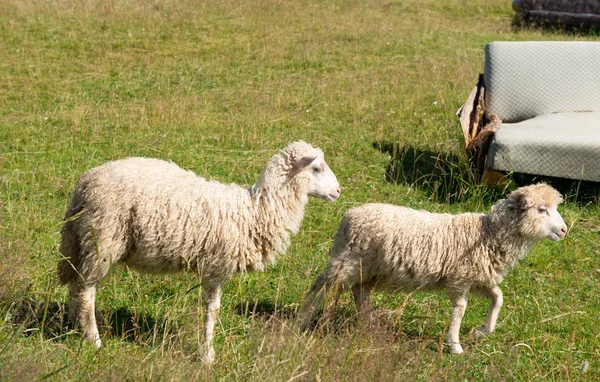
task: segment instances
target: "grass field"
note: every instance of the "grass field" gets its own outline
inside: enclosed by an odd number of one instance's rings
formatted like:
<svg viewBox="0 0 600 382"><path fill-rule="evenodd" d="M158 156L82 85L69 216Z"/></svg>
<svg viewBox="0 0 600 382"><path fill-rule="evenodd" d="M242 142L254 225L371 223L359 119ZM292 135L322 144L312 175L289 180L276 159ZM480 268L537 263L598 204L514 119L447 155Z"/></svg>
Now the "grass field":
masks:
<svg viewBox="0 0 600 382"><path fill-rule="evenodd" d="M375 295L375 305L382 310L399 311L374 328L357 322L350 296L343 296L337 309L327 314L311 333L299 334L292 325L298 303L326 262L332 236L345 209L370 201L393 203L440 212L487 211L499 195L469 181L460 145L462 138L455 114L483 69L483 45L493 40L599 40L598 35L513 27L509 0L306 1L268 0L231 1L120 0L5 0L0 3L0 380L399 380L600 380L600 210L598 185L586 184L563 188L568 200L560 209L571 231L562 243L542 242L501 284L506 297L496 333L478 344L469 339L469 330L483 321L489 301L472 297L462 326L466 355L451 356L442 346L451 306L442 293L419 294L405 301L405 295ZM67 292L55 279L61 223L70 192L82 171L110 160L130 156L148 156L170 160L203 176L229 183L253 184L270 157L289 142L301 139L321 147L342 186L342 197L334 203L311 200L301 229L288 252L268 272L237 276L226 284L215 340L217 363L211 368L200 367L198 351L204 313L195 275L146 276L117 266L99 286L97 303L104 346L99 352L81 340L81 336L65 323ZM435 177L417 176L417 170L426 174L435 169Z"/></svg>

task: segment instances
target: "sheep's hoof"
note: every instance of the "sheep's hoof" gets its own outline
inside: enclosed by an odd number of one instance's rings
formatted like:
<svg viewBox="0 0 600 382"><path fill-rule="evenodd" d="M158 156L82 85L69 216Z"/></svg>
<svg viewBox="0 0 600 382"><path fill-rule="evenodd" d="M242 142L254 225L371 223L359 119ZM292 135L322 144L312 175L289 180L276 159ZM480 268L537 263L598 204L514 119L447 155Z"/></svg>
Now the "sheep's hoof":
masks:
<svg viewBox="0 0 600 382"><path fill-rule="evenodd" d="M94 345L97 349L101 348L102 344L101 340L100 339L99 334L95 333L97 334L87 335L85 337L87 341Z"/></svg>
<svg viewBox="0 0 600 382"><path fill-rule="evenodd" d="M462 346L460 344L454 343L455 344L450 344L451 349L451 353L454 354L459 355L463 355L464 353Z"/></svg>
<svg viewBox="0 0 600 382"><path fill-rule="evenodd" d="M359 312L358 315L360 325L367 328L374 329L379 328L383 326L383 322L381 318L380 312L379 312L374 309L366 309Z"/></svg>
<svg viewBox="0 0 600 382"><path fill-rule="evenodd" d="M202 364L207 366L212 365L215 361L215 353L213 348L210 348L205 354L201 356L201 362Z"/></svg>
<svg viewBox="0 0 600 382"><path fill-rule="evenodd" d="M482 327L478 329L473 329L472 334L475 341L479 341L485 338L490 334L488 330L483 327Z"/></svg>
<svg viewBox="0 0 600 382"><path fill-rule="evenodd" d="M295 326L298 331L298 332L302 333L302 332L306 331L309 325L311 317L306 317L308 316L304 315L298 318Z"/></svg>

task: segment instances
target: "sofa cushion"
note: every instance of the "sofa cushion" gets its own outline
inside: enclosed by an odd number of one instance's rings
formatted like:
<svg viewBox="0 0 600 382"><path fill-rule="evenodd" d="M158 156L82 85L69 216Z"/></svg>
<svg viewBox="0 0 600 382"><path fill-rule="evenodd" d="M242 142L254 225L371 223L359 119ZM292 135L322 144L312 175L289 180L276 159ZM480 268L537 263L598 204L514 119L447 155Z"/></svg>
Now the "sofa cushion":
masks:
<svg viewBox="0 0 600 382"><path fill-rule="evenodd" d="M503 121L509 123L518 122L538 116L558 112L581 111L600 111L600 42L558 42L554 41L528 42L495 42L485 45L485 64L484 71L486 91L486 114L494 113Z"/></svg>
<svg viewBox="0 0 600 382"><path fill-rule="evenodd" d="M491 141L487 162L487 168L502 171L512 171L533 174L594 181L600 181L600 112L570 112L544 115L518 123L503 123Z"/></svg>

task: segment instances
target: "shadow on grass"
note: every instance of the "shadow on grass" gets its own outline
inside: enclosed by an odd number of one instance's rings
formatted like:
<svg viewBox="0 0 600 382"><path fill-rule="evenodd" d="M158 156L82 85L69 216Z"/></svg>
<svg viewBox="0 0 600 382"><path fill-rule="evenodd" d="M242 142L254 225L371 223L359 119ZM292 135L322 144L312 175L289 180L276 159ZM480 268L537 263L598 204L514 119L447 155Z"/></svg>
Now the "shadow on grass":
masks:
<svg viewBox="0 0 600 382"><path fill-rule="evenodd" d="M401 316L395 312L382 309L374 309L368 314L360 316L352 309L337 306L336 308L327 308L318 312L308 326L305 332L322 339L333 337L341 339L362 336L372 337L389 344L396 344L407 349L425 351L442 352L447 351L443 345L444 332L437 335L425 335L419 330L407 327L406 323L414 318Z"/></svg>
<svg viewBox="0 0 600 382"><path fill-rule="evenodd" d="M471 169L466 157L462 158L453 153L445 152L437 152L427 149L387 142L374 142L373 147L390 156L390 161L386 173L387 180L396 184L404 184L418 188L425 192L432 200L439 202L459 202L476 195L488 200L492 200L497 197L498 192L480 185L476 176Z"/></svg>
<svg viewBox="0 0 600 382"><path fill-rule="evenodd" d="M517 187L542 182L549 184L558 190L564 197L566 201L575 202L579 204L600 203L600 182L583 181L570 179L543 176L518 173L513 173L509 176Z"/></svg>
<svg viewBox="0 0 600 382"><path fill-rule="evenodd" d="M272 318L285 319L293 319L295 316L295 307L286 305L282 306L277 306L270 301L262 300L257 300L253 301L245 301L238 303L235 307L236 314L246 317L255 317L268 320Z"/></svg>
<svg viewBox="0 0 600 382"><path fill-rule="evenodd" d="M115 311L105 312L101 312L102 320L102 324L99 325L109 329L110 335L131 342L141 342L156 332L162 337L164 334L165 322L157 321L152 315L135 313L124 307L120 307Z"/></svg>
<svg viewBox="0 0 600 382"><path fill-rule="evenodd" d="M12 324L17 326L19 335L28 336L41 333L45 339L54 340L60 338L73 330L77 327L68 320L68 313L67 304L56 302L46 302L27 295L11 303L9 309ZM158 321L150 315L146 314L133 313L127 307L121 307L116 310L108 311L96 311L97 323L102 337L114 337L131 342L140 342L150 336L154 336L158 333L157 337L162 337L169 334L164 322Z"/></svg>
<svg viewBox="0 0 600 382"><path fill-rule="evenodd" d="M48 303L42 300L39 300L29 296L25 296L11 303L8 309L11 324L18 326L18 331L22 335L27 336L42 333L43 337L48 339L60 337L69 331L66 307L64 304L53 302Z"/></svg>
<svg viewBox="0 0 600 382"><path fill-rule="evenodd" d="M259 320L267 324L267 326L276 322L286 322L290 328L296 328L297 312L297 305L286 305L282 307L276 307L272 302L264 300L258 300L256 301L247 301L237 304L235 308L236 313L246 318L251 318ZM321 310L312 321L306 331L317 332L324 334L346 333L350 327L355 327L358 323L355 311L340 306L338 306L334 309L327 309L325 312Z"/></svg>
<svg viewBox="0 0 600 382"><path fill-rule="evenodd" d="M518 187L540 182L544 182L554 187L564 196L567 201L583 204L600 202L600 183L517 173L508 173L506 186L501 189L490 188L482 184L479 178L471 169L467 158L446 152L436 152L431 150L418 148L412 146L382 142L375 142L372 147L390 155L390 160L386 173L387 180L396 184L403 184L422 189L433 201L450 203L463 201L469 198L478 197L488 202L494 202Z"/></svg>

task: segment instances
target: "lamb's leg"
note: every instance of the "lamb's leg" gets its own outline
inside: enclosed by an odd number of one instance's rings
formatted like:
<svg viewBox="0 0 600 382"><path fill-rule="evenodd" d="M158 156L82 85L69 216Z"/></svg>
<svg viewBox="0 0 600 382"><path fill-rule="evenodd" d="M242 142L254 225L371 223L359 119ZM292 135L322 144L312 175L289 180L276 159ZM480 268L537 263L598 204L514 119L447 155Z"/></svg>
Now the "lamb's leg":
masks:
<svg viewBox="0 0 600 382"><path fill-rule="evenodd" d="M69 319L73 322L78 322L84 331L84 338L88 341L93 343L97 348L101 348L101 341L100 339L95 316L95 306L96 286L82 286L76 281L72 281L69 285L70 300L69 307Z"/></svg>
<svg viewBox="0 0 600 382"><path fill-rule="evenodd" d="M304 302L298 313L298 326L301 331L304 331L308 326L314 316L315 312L323 301L326 291L326 285L325 287L326 279L324 272L318 276L311 287L309 291L304 298Z"/></svg>
<svg viewBox="0 0 600 382"><path fill-rule="evenodd" d="M456 354L463 354L463 349L459 340L459 332L461 323L467 304L467 297L468 289L463 292L458 292L448 293L449 297L451 300L453 307L451 320L447 335L447 342L451 349L451 353Z"/></svg>
<svg viewBox="0 0 600 382"><path fill-rule="evenodd" d="M493 332L495 329L499 312L503 304L503 295L501 289L497 286L486 291L486 294L491 298L491 302L489 310L485 320L483 326L476 331L475 334L478 338L486 336Z"/></svg>
<svg viewBox="0 0 600 382"><path fill-rule="evenodd" d="M218 284L205 287L205 294L207 302L206 307L206 315L204 329L204 342L201 346L201 360L203 364L212 364L215 359L215 353L212 345L213 343L214 328L220 308L220 301L222 293L222 284Z"/></svg>

